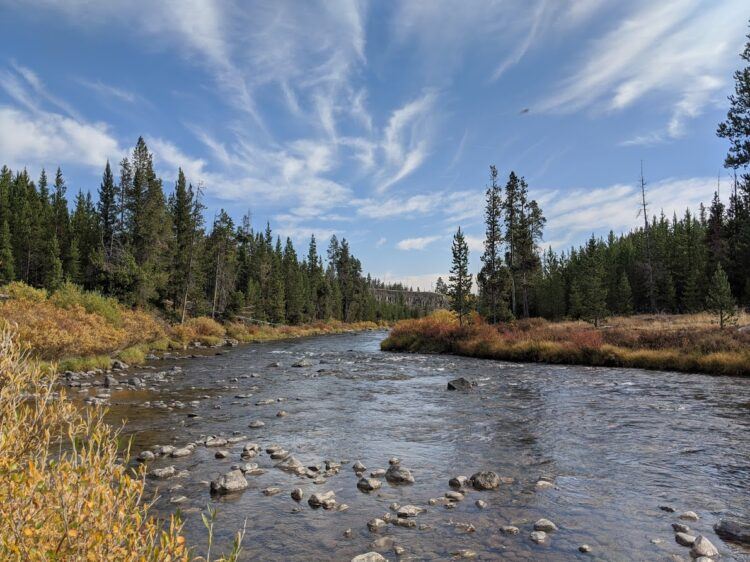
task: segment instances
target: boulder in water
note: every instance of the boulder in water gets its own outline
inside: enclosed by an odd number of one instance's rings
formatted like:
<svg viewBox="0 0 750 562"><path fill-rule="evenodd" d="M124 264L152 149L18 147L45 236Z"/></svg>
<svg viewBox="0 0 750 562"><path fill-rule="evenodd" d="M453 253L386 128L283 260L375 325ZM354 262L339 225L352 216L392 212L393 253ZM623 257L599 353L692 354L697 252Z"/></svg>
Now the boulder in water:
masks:
<svg viewBox="0 0 750 562"><path fill-rule="evenodd" d="M470 479L472 486L477 490L490 490L498 488L500 486L501 480L499 476L494 472L490 471L481 471L472 475Z"/></svg>
<svg viewBox="0 0 750 562"><path fill-rule="evenodd" d="M212 493L222 494L226 494L243 490L248 487L248 483L242 471L240 470L232 470L220 476L217 480L211 482L210 487Z"/></svg>
<svg viewBox="0 0 750 562"><path fill-rule="evenodd" d="M476 386L476 383L462 377L456 379L452 380L447 383L447 390L452 391L466 391L470 390Z"/></svg>
<svg viewBox="0 0 750 562"><path fill-rule="evenodd" d="M750 544L750 522L725 519L716 524L714 528L715 531L718 536L725 540L746 544Z"/></svg>

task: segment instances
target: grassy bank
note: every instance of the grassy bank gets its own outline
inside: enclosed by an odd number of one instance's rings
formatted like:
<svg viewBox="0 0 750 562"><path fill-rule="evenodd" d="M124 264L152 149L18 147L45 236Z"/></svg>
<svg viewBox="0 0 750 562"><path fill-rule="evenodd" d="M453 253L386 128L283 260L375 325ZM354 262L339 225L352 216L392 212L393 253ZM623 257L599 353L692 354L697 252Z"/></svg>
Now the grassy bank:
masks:
<svg viewBox="0 0 750 562"><path fill-rule="evenodd" d="M243 343L275 340L378 328L373 322L346 323L331 321L298 326L249 325L239 322L221 324L207 317L192 318L183 324L171 325L153 313L124 307L115 300L96 293L83 291L73 284L66 284L51 294L46 291L32 288L22 283L12 283L0 288L0 294L7 296L0 303L0 327L9 327L17 333L20 341L33 356L61 370L84 370L109 367L114 357L132 365L142 363L149 352L185 349L197 343L204 346L220 345L228 339Z"/></svg>
<svg viewBox="0 0 750 562"><path fill-rule="evenodd" d="M144 482L142 470L132 471L118 449L118 433L102 421L102 410L81 410L53 390L55 377L23 353L7 330L0 333L0 560L127 560L176 562L196 559L193 551L186 546L179 520L159 521L150 515L150 504L144 501ZM240 535L235 548L225 560L235 560L239 553Z"/></svg>
<svg viewBox="0 0 750 562"><path fill-rule="evenodd" d="M532 319L491 327L476 316L462 326L451 312L439 311L425 318L399 322L381 344L382 350L411 352L446 353L482 358L524 362L537 362L617 367L626 367L733 375L750 375L750 332L733 329L719 330L713 318L707 314L636 316L609 319L607 327L597 328L582 322L548 322L542 319ZM748 314L740 317L740 326L750 323Z"/></svg>

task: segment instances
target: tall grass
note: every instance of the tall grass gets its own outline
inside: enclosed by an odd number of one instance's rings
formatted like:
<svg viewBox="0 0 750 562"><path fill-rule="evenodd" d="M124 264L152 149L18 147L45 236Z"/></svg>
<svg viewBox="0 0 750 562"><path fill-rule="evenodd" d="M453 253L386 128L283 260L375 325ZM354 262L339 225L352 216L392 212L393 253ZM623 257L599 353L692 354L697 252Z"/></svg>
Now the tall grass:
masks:
<svg viewBox="0 0 750 562"><path fill-rule="evenodd" d="M680 316L646 316L613 319L606 328L598 329L582 322L567 322L551 323L541 319L533 319L495 326L486 325L477 315L462 326L451 312L439 311L425 318L399 322L381 344L382 350L416 352L450 353L475 357L525 362L539 362L653 369L733 375L750 375L750 333L736 330L719 330L706 315Z"/></svg>

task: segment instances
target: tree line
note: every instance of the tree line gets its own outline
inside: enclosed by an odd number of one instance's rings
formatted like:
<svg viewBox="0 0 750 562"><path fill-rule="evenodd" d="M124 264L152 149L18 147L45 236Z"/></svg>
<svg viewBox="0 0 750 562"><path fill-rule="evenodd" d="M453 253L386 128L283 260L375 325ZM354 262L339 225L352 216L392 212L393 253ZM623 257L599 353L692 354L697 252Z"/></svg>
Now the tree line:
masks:
<svg viewBox="0 0 750 562"><path fill-rule="evenodd" d="M567 251L539 250L545 222L541 208L528 194L528 187L524 179L511 172L503 189L498 183L498 172L494 165L490 167L490 183L486 191L484 251L481 258L482 266L476 277L477 295L471 292L473 279L468 269L468 245L460 228L453 238L451 271L448 283L438 278L437 290L449 295L460 320L473 309L493 323L516 317L540 316L551 319L572 318L589 320L596 324L606 316L656 312L683 313L710 311L717 313L722 326L733 319L736 304L750 308L750 108L750 69L749 65L735 72L735 93L729 97L730 107L726 120L718 125L717 134L731 143L724 165L735 172L727 205L723 202L717 189L709 206L701 204L696 213L686 210L682 216L649 215L645 181L641 171L639 211L644 221L643 226L619 235L612 232L605 238L592 236L585 244ZM741 58L750 64L750 41L750 36Z"/></svg>
<svg viewBox="0 0 750 562"><path fill-rule="evenodd" d="M333 235L328 244L325 261L319 254L316 238L312 235L305 255L299 256L290 238L274 236L269 224L261 231L254 230L247 215L237 225L225 210L219 210L208 229L205 223L201 189L188 182L181 168L172 192L166 197L161 179L154 173L153 158L143 138L139 138L131 154L120 162L117 178L108 161L104 169L96 203L90 193L77 192L70 211L65 179L59 167L51 183L44 169L35 183L25 169L14 172L5 165L0 171L0 284L16 280L53 291L66 281L115 297L127 305L157 307L174 320L184 320L187 316L208 315L214 317L242 316L257 321L294 324L320 320L394 320L421 314L402 303L385 303L375 300L368 287L387 285L363 275L361 262L352 253L348 242Z"/></svg>

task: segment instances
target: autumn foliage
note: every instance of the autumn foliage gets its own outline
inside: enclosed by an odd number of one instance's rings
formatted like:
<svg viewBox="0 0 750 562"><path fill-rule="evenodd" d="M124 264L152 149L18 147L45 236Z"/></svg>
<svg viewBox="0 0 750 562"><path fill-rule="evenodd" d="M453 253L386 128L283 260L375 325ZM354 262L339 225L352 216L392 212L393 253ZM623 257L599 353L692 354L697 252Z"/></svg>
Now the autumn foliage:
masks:
<svg viewBox="0 0 750 562"><path fill-rule="evenodd" d="M661 315L614 318L607 327L597 328L582 322L550 322L537 318L491 326L475 315L461 326L452 312L438 311L426 318L402 321L395 325L388 337L382 344L382 349L389 351L448 353L484 358L516 361L627 367L737 375L750 375L750 332L737 330L719 330L708 315L687 315L677 316Z"/></svg>

